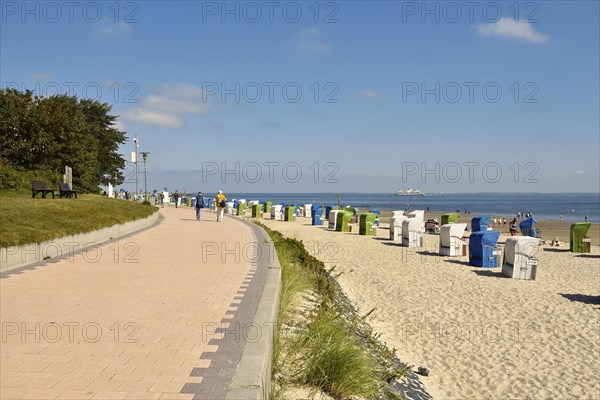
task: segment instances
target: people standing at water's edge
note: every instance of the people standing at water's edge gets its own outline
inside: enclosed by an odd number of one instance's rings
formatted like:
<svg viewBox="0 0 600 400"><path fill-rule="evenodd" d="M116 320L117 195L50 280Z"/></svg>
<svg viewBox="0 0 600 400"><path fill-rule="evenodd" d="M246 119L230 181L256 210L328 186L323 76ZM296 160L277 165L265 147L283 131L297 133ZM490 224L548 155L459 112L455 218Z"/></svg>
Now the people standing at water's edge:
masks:
<svg viewBox="0 0 600 400"><path fill-rule="evenodd" d="M202 210L204 207L204 197L203 197L201 192L198 192L196 199L195 210L196 208L196 217L198 221L201 221L202 214Z"/></svg>
<svg viewBox="0 0 600 400"><path fill-rule="evenodd" d="M219 190L217 196L215 197L215 201L217 208L217 222L222 222L223 220L223 216L226 205L227 200L222 191L223 190Z"/></svg>
<svg viewBox="0 0 600 400"><path fill-rule="evenodd" d="M510 224L510 228L509 229L511 236L516 236L517 234L517 220L515 217Z"/></svg>

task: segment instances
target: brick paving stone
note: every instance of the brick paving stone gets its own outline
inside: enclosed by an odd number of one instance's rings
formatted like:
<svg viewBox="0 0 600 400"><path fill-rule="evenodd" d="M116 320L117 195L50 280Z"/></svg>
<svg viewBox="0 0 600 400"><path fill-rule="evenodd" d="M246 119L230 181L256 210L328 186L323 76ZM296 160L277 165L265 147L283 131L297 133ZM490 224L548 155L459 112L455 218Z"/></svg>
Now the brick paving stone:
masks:
<svg viewBox="0 0 600 400"><path fill-rule="evenodd" d="M98 246L88 246L87 250L31 268L3 275L0 279L0 323L18 330L0 343L0 388L3 399L190 399L212 392L226 381L204 381L203 377L190 375L195 368L210 368L211 360L199 358L204 354L215 353L217 358L239 359L243 346L236 346L239 354L219 353L219 346L209 340L225 337L214 330L207 336L207 327L227 329L226 319L234 316L257 277L250 260L232 250L257 241L250 227L232 218L216 223L215 213L203 212L203 222L197 222L192 209L167 207L159 211L165 218L161 224L131 236ZM216 254L206 251L216 247L223 251ZM182 393L185 386L198 392ZM40 385L29 386L37 378Z"/></svg>

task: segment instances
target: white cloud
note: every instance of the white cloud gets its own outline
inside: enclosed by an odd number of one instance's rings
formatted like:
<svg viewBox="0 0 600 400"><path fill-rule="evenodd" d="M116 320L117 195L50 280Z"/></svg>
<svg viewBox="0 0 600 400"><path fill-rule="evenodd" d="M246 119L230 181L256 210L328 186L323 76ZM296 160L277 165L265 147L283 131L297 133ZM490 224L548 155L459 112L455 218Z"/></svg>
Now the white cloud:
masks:
<svg viewBox="0 0 600 400"><path fill-rule="evenodd" d="M575 170L574 173L578 175L582 175L586 172L583 170Z"/></svg>
<svg viewBox="0 0 600 400"><path fill-rule="evenodd" d="M549 41L549 36L536 32L532 24L524 21L516 21L513 19L505 17L494 23L486 24L481 24L477 26L477 30L480 35L488 37L491 36L500 36L513 38L535 43L545 43Z"/></svg>
<svg viewBox="0 0 600 400"><path fill-rule="evenodd" d="M162 93L164 96L178 98L198 98L202 97L203 92L201 88L196 87L182 84L175 86L170 86L166 84L162 84Z"/></svg>
<svg viewBox="0 0 600 400"><path fill-rule="evenodd" d="M132 108L127 110L123 113L123 117L129 120L147 124L167 127L178 128L182 126L183 124L182 120L175 116L161 111L154 110L150 110L143 108Z"/></svg>
<svg viewBox="0 0 600 400"><path fill-rule="evenodd" d="M322 40L320 30L315 27L310 27L300 31L295 34L292 42L294 50L299 53L307 55L316 55L328 53L332 50L332 46Z"/></svg>
<svg viewBox="0 0 600 400"><path fill-rule="evenodd" d="M113 124L114 128L115 128L121 131L127 131L127 129L126 124L122 121L118 119L116 120L115 120Z"/></svg>
<svg viewBox="0 0 600 400"><path fill-rule="evenodd" d="M212 106L206 103L189 101L170 99L166 97L155 95L149 95L144 101L144 106L154 109L167 112L203 114L208 114Z"/></svg>
<svg viewBox="0 0 600 400"><path fill-rule="evenodd" d="M47 82L51 81L52 77L53 76L49 73L45 72L37 72L32 75L34 79L39 80L37 81Z"/></svg>
<svg viewBox="0 0 600 400"><path fill-rule="evenodd" d="M93 28L94 36L98 39L118 37L128 36L132 30L133 30L130 25L122 21L117 22L113 22L108 19L104 18L96 23Z"/></svg>

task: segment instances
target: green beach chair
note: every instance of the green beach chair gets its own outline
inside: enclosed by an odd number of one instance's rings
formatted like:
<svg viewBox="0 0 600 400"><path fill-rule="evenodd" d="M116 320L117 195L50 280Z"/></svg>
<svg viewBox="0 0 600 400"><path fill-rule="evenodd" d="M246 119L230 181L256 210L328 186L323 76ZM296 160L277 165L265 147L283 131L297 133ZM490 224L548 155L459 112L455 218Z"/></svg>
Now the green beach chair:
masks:
<svg viewBox="0 0 600 400"><path fill-rule="evenodd" d="M378 214L372 213L361 214L359 220L359 235L374 236L373 226Z"/></svg>
<svg viewBox="0 0 600 400"><path fill-rule="evenodd" d="M456 223L460 218L460 214L456 213L451 213L447 214L443 214L441 217L441 224L442 226L448 224Z"/></svg>
<svg viewBox="0 0 600 400"><path fill-rule="evenodd" d="M591 223L587 222L579 222L571 225L570 230L570 251L577 253L588 253L590 250L590 239L586 237L587 233L591 226Z"/></svg>
<svg viewBox="0 0 600 400"><path fill-rule="evenodd" d="M187 198L186 196L185 201L186 206L191 207L192 199L188 197Z"/></svg>
<svg viewBox="0 0 600 400"><path fill-rule="evenodd" d="M263 205L259 204L254 204L252 207L252 217L255 218L262 218L262 215Z"/></svg>
<svg viewBox="0 0 600 400"><path fill-rule="evenodd" d="M336 231L341 232L349 232L349 228L348 224L352 221L353 213L348 211L340 211L337 216L336 227Z"/></svg>
<svg viewBox="0 0 600 400"><path fill-rule="evenodd" d="M264 212L269 213L270 213L271 206L274 204L270 201L266 202L265 201L264 208Z"/></svg>
<svg viewBox="0 0 600 400"><path fill-rule="evenodd" d="M237 211L237 215L242 216L244 216L246 207L246 203L238 203Z"/></svg>
<svg viewBox="0 0 600 400"><path fill-rule="evenodd" d="M295 214L296 206L286 205L284 211L284 221L294 221L295 219Z"/></svg>

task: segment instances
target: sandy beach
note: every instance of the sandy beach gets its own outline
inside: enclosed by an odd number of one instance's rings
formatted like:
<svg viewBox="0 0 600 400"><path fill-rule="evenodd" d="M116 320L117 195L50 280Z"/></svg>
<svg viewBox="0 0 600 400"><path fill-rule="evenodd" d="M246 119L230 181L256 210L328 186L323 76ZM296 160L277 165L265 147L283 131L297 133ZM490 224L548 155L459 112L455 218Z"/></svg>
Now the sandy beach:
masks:
<svg viewBox="0 0 600 400"><path fill-rule="evenodd" d="M370 322L389 346L396 348L402 361L415 367L426 366L431 374L422 378L427 390L435 399L530 398L565 398L596 399L600 398L600 306L600 251L597 241L593 242L592 254L573 254L568 251L568 242L561 247L541 246L536 256L539 260L537 279L531 282L503 277L501 268L489 269L468 266L468 257L439 257L438 252L439 236L426 234L424 249L407 249L388 239L387 218L383 218L377 237L366 237L353 233L339 233L323 227L310 226L310 218L300 218L293 222L273 221L263 218L261 222L287 236L302 240L311 253L341 274L337 281L363 314L375 308ZM503 234L499 240L502 247L507 235Z"/></svg>

